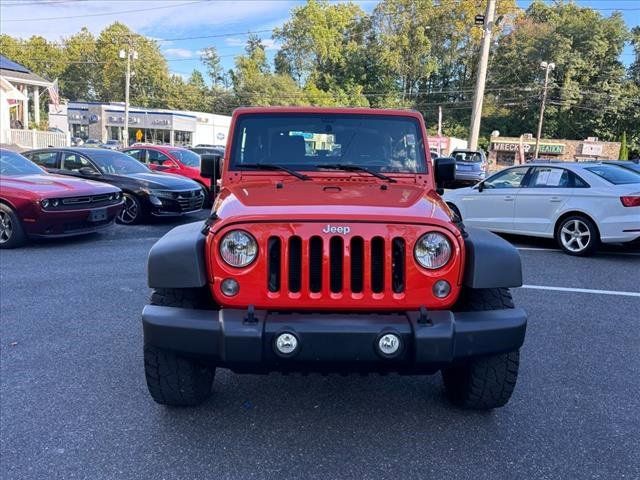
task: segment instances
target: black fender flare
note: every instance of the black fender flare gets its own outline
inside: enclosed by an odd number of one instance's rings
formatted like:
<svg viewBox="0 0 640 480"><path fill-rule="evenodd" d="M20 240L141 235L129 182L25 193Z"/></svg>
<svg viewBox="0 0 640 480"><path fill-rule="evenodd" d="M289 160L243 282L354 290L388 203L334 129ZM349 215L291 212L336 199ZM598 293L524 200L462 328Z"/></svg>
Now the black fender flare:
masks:
<svg viewBox="0 0 640 480"><path fill-rule="evenodd" d="M476 289L522 287L522 268L520 254L514 246L502 238L488 231L476 228L465 228L467 235L464 240L466 253L466 262L464 273L463 284L467 287Z"/></svg>
<svg viewBox="0 0 640 480"><path fill-rule="evenodd" d="M207 282L207 275L205 257L205 243L206 237L202 232L203 222L194 222L174 228L157 241L150 250L147 264L148 286L152 288L196 288L205 286Z"/></svg>

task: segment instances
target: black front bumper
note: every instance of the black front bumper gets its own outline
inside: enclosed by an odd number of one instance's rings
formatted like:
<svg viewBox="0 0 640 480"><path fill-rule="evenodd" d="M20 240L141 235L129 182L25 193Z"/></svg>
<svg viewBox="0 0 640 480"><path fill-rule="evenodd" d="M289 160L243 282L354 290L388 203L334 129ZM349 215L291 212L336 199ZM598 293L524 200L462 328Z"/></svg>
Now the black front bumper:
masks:
<svg viewBox="0 0 640 480"><path fill-rule="evenodd" d="M197 310L148 305L143 309L144 342L186 356L197 357L214 365L240 372L263 373L271 371L394 371L412 373L437 371L440 367L466 357L507 352L518 349L523 343L526 329L526 314L521 308L476 312L430 311L426 318L418 312L410 312L383 314L333 313L290 313L257 311L251 316L247 310L225 309L218 311ZM293 333L298 338L298 348L294 355L286 357L277 354L274 347L276 337L283 332ZM401 340L402 346L396 355L390 358L380 354L377 348L379 338L386 333L395 333Z"/></svg>

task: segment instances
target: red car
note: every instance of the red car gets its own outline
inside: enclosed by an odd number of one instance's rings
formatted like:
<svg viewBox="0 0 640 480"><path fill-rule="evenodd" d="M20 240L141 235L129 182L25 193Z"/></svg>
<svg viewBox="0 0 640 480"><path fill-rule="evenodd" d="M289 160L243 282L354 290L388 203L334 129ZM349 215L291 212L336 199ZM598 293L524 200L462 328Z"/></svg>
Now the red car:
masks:
<svg viewBox="0 0 640 480"><path fill-rule="evenodd" d="M180 147L140 144L121 150L127 154L146 164L150 169L184 176L190 178L200 184L205 195L205 200L209 199L209 190L210 180L204 177L200 173L200 155L188 149Z"/></svg>
<svg viewBox="0 0 640 480"><path fill-rule="evenodd" d="M148 284L154 291L143 312L144 352L147 386L154 401L169 405L195 405L205 400L210 393L216 367L240 373L297 372L394 372L418 374L442 373L446 390L454 405L485 410L505 405L513 392L526 328L526 312L515 307L508 288L522 285L519 251L503 239L483 230L464 227L438 194L444 183L455 179L455 160L443 157L431 163L423 117L417 112L398 110L272 107L239 109L234 112L223 167L221 189L208 220L175 228L153 246L148 257ZM214 158L202 157L202 173L210 179L215 168Z"/></svg>
<svg viewBox="0 0 640 480"><path fill-rule="evenodd" d="M112 225L123 204L121 191L113 186L93 181L72 178L48 173L21 155L5 149L0 149L0 248L14 248L24 243L28 237L58 237L91 233Z"/></svg>

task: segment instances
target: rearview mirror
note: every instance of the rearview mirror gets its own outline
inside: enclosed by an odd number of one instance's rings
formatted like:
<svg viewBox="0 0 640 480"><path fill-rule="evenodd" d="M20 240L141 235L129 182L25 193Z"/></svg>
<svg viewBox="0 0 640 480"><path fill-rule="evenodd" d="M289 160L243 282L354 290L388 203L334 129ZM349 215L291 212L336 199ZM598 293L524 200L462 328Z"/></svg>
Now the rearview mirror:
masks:
<svg viewBox="0 0 640 480"><path fill-rule="evenodd" d="M83 167L78 170L78 171L81 175L90 176L96 176L100 175L100 173L90 167Z"/></svg>
<svg viewBox="0 0 640 480"><path fill-rule="evenodd" d="M448 157L440 157L435 159L434 163L435 167L435 178L437 187L443 188L447 182L451 182L455 180L455 172L456 162L454 158Z"/></svg>

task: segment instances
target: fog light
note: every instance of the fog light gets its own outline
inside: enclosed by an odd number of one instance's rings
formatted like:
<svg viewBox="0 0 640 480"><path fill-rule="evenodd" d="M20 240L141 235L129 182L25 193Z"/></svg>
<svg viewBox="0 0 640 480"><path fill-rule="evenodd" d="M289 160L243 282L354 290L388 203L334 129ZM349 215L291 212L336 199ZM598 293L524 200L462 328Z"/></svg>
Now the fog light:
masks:
<svg viewBox="0 0 640 480"><path fill-rule="evenodd" d="M444 280L438 280L434 285L432 290L435 296L439 298L443 298L449 295L451 288L450 284Z"/></svg>
<svg viewBox="0 0 640 480"><path fill-rule="evenodd" d="M400 349L401 345L401 341L398 335L392 333L388 333L381 336L378 341L378 348L381 354L385 356L392 356L396 354Z"/></svg>
<svg viewBox="0 0 640 480"><path fill-rule="evenodd" d="M275 345L277 353L284 355L292 355L297 349L298 345L298 341L295 335L289 332L285 332L277 336L275 341Z"/></svg>
<svg viewBox="0 0 640 480"><path fill-rule="evenodd" d="M238 282L234 279L229 278L222 281L221 286L221 291L224 295L229 297L237 295L239 291L239 286Z"/></svg>

